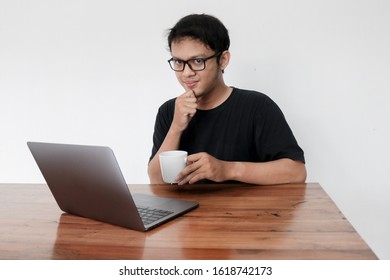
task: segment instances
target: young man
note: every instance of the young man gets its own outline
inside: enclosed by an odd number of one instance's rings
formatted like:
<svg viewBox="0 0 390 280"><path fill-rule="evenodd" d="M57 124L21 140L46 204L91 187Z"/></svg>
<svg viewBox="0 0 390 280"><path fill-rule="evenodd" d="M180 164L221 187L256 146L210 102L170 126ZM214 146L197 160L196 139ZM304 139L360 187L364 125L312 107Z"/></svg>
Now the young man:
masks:
<svg viewBox="0 0 390 280"><path fill-rule="evenodd" d="M188 151L187 166L177 177L178 184L235 181L256 184L270 184L304 182L306 178L306 171L303 151L298 145L281 111L271 99L262 93L230 87L225 84L223 74L229 63L230 55L229 49L230 41L227 29L219 20L212 16L195 14L184 17L169 31L168 42L172 57L169 63L184 91L181 95L164 103L160 108L157 115L153 139L153 147L148 169L151 184L163 183L159 162L159 154L164 151L178 149Z"/></svg>

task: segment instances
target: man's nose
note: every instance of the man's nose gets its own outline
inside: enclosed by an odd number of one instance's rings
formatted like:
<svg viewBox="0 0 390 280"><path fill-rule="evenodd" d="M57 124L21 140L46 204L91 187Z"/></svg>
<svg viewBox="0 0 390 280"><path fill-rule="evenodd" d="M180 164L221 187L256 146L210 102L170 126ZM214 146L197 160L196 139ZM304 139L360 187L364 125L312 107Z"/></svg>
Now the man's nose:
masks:
<svg viewBox="0 0 390 280"><path fill-rule="evenodd" d="M195 71L193 71L188 63L187 62L184 66L183 75L188 76L194 75L195 73Z"/></svg>

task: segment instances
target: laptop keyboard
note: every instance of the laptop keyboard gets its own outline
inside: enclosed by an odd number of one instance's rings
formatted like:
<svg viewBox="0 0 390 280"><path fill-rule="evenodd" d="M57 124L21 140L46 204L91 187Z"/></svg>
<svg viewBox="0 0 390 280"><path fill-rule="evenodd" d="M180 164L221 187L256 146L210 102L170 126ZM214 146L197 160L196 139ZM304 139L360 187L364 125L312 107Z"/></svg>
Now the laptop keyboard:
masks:
<svg viewBox="0 0 390 280"><path fill-rule="evenodd" d="M164 210L149 208L151 207L144 207L141 206L137 207L139 213L144 224L145 225L151 224L152 223L168 215L173 213L174 212Z"/></svg>

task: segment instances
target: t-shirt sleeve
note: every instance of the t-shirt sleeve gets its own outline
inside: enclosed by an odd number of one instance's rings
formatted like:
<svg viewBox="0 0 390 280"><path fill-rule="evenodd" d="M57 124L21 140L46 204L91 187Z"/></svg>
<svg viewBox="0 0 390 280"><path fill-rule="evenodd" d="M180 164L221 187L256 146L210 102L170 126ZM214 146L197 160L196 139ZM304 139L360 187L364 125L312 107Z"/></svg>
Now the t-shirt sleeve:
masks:
<svg viewBox="0 0 390 280"><path fill-rule="evenodd" d="M153 144L151 156L150 155L149 161L153 159L163 142L167 134L172 122L174 113L174 108L175 100L174 99L168 101L161 106L158 111L155 122L153 137Z"/></svg>
<svg viewBox="0 0 390 280"><path fill-rule="evenodd" d="M285 158L305 162L304 153L298 144L295 137L282 112L275 102L269 99L262 104L262 108L259 108L257 116L255 131L256 149L258 156L266 161L271 161Z"/></svg>

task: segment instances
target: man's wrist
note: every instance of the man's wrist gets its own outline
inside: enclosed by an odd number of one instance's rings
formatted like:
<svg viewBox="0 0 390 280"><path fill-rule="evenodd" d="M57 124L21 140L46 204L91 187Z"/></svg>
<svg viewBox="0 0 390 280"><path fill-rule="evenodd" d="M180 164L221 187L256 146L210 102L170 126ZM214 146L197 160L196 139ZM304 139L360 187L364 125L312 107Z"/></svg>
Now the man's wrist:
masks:
<svg viewBox="0 0 390 280"><path fill-rule="evenodd" d="M183 134L184 128L183 130L180 126L173 124L175 123L172 123L169 129L168 134L176 135L181 136L182 132Z"/></svg>
<svg viewBox="0 0 390 280"><path fill-rule="evenodd" d="M241 175L243 171L243 164L240 162L227 162L226 175L226 180L239 181L241 181Z"/></svg>

